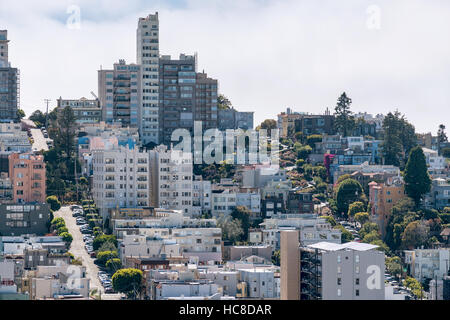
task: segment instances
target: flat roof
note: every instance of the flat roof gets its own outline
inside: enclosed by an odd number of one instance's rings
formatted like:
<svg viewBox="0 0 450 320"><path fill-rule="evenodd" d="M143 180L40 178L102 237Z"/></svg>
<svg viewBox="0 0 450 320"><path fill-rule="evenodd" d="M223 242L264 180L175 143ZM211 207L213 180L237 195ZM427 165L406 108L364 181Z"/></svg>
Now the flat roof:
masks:
<svg viewBox="0 0 450 320"><path fill-rule="evenodd" d="M339 244L328 242L320 242L318 243L313 244L306 246L309 248L318 249L328 251L338 251L342 250L349 249L357 251L366 251L378 248L380 246L365 243L353 242L348 242L343 244Z"/></svg>

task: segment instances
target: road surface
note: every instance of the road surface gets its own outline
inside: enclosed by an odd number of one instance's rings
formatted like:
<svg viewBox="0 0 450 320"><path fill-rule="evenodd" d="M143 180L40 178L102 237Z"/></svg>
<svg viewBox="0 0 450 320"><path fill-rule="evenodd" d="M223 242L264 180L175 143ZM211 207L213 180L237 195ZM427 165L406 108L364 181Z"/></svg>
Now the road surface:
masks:
<svg viewBox="0 0 450 320"><path fill-rule="evenodd" d="M72 216L72 212L68 206L64 206L54 213L54 217L61 217L65 220L66 226L73 238L69 251L73 254L75 258L81 258L83 264L86 268L87 276L90 280L90 286L91 290L95 289L103 295L104 289L99 280L98 275L99 269L94 263L94 259L92 259L86 250L84 246L83 236L80 230L78 225L76 225L76 218Z"/></svg>
<svg viewBox="0 0 450 320"><path fill-rule="evenodd" d="M47 140L50 140L45 138L44 137L42 131L39 129L30 129L32 136L32 137L34 141L32 147L33 151L42 151L40 150L48 151L49 149L48 145L47 144Z"/></svg>

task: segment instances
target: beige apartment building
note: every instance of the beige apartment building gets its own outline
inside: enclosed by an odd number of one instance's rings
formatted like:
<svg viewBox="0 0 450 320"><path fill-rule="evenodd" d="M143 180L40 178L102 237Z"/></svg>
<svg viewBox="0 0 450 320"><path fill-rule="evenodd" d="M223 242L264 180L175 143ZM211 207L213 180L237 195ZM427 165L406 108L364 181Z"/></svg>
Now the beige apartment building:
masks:
<svg viewBox="0 0 450 320"><path fill-rule="evenodd" d="M44 158L42 155L35 155L30 153L24 154L12 153L14 154L9 155L9 170L13 191L13 201L16 203L45 203L46 193L46 172Z"/></svg>
<svg viewBox="0 0 450 320"><path fill-rule="evenodd" d="M300 300L300 262L299 239L299 232L295 230L281 231L281 263L280 261L281 269L281 273L280 277L281 285L281 292L280 296L281 300Z"/></svg>

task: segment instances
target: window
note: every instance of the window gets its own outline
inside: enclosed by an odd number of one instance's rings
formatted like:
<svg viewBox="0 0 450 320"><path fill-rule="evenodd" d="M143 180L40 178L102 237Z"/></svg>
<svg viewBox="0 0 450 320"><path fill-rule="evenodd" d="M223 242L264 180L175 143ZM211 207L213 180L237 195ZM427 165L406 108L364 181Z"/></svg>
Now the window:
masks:
<svg viewBox="0 0 450 320"><path fill-rule="evenodd" d="M341 272L341 268L339 265L337 268L337 273L340 274Z"/></svg>
<svg viewBox="0 0 450 320"><path fill-rule="evenodd" d="M360 293L359 289L356 289L355 294L357 296L361 295L358 293Z"/></svg>
<svg viewBox="0 0 450 320"><path fill-rule="evenodd" d="M337 257L337 262L340 263L341 261L341 257L339 254Z"/></svg>
<svg viewBox="0 0 450 320"><path fill-rule="evenodd" d="M360 270L359 266L356 266L355 272L358 274L359 274Z"/></svg>
<svg viewBox="0 0 450 320"><path fill-rule="evenodd" d="M357 278L355 280L355 284L358 285L360 284L360 281L359 280L361 279Z"/></svg>
<svg viewBox="0 0 450 320"><path fill-rule="evenodd" d="M341 278L337 278L337 285L341 285L342 283Z"/></svg>
<svg viewBox="0 0 450 320"><path fill-rule="evenodd" d="M340 296L341 296L341 289L337 289L337 295Z"/></svg>
<svg viewBox="0 0 450 320"><path fill-rule="evenodd" d="M358 263L359 263L359 255L356 255L355 258L355 262Z"/></svg>

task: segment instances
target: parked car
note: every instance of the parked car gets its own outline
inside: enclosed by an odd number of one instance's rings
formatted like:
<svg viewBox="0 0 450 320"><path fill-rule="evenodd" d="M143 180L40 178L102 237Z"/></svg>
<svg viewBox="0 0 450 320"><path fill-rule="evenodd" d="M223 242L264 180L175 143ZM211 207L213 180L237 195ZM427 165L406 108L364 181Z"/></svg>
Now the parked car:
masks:
<svg viewBox="0 0 450 320"><path fill-rule="evenodd" d="M105 287L105 293L115 293L114 289L111 287Z"/></svg>
<svg viewBox="0 0 450 320"><path fill-rule="evenodd" d="M112 282L109 280L105 280L107 281L102 282L103 286L108 286L112 285Z"/></svg>

